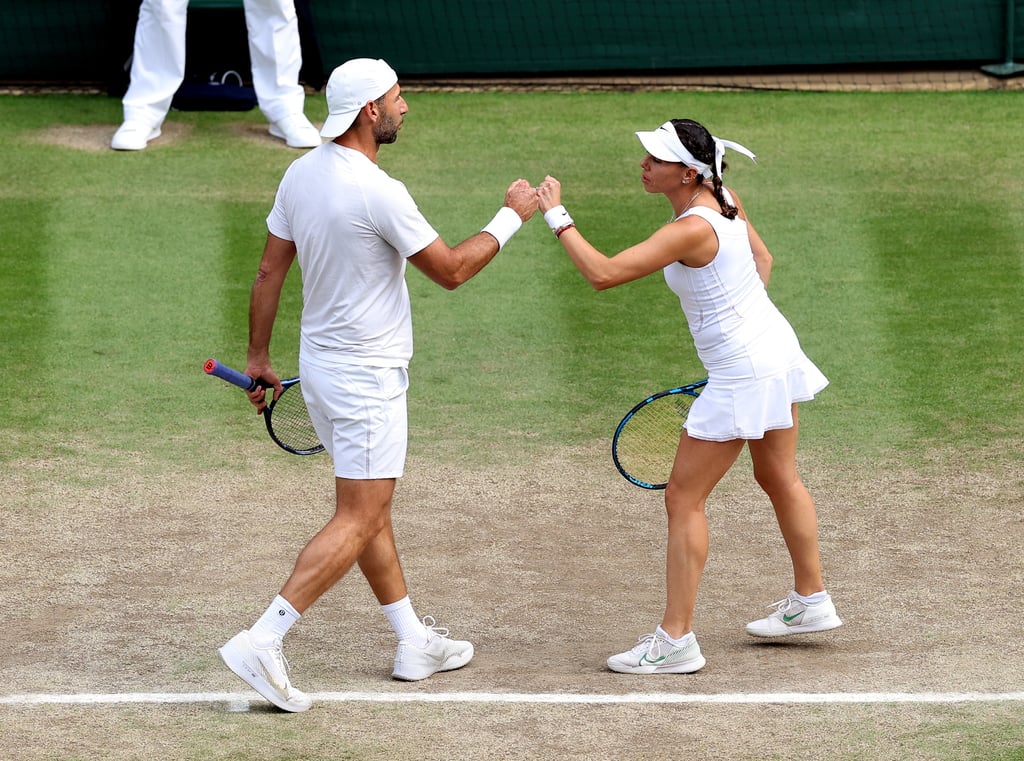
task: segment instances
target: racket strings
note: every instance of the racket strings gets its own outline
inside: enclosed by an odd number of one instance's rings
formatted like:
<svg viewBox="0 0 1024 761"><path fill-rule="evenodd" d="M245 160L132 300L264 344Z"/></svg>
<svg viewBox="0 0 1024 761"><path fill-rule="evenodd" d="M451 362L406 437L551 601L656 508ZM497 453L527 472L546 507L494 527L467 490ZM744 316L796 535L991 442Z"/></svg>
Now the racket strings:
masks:
<svg viewBox="0 0 1024 761"><path fill-rule="evenodd" d="M268 426L275 439L287 449L298 452L318 451L323 448L310 419L301 391L297 385L287 388L272 405L269 411Z"/></svg>
<svg viewBox="0 0 1024 761"><path fill-rule="evenodd" d="M621 428L616 441L615 456L620 466L630 475L639 480L651 485L665 485L669 478L685 420L694 397L684 393L663 396L655 399L636 410Z"/></svg>

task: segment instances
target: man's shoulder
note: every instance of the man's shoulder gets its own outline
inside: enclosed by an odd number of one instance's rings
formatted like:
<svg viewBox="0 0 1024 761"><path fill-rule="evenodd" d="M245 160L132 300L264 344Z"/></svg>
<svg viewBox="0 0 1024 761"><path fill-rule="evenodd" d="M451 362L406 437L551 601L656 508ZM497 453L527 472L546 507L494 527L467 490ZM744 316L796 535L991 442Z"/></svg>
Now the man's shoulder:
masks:
<svg viewBox="0 0 1024 761"><path fill-rule="evenodd" d="M378 200L385 202L390 201L398 201L410 196L403 181L393 177L375 163L368 160L369 167L362 167L355 173L359 181L364 187L368 193L372 193L378 196Z"/></svg>
<svg viewBox="0 0 1024 761"><path fill-rule="evenodd" d="M282 184L294 188L310 187L333 188L333 192L346 194L350 200L359 197L372 206L400 206L413 201L404 183L392 176L361 152L326 143L293 161L282 180Z"/></svg>

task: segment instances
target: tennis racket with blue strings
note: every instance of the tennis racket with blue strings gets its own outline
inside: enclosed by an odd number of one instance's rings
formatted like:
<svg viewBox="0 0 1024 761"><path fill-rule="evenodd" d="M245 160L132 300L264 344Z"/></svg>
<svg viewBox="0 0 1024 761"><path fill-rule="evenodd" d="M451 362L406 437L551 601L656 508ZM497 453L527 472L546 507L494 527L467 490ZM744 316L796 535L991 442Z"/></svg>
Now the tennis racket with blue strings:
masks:
<svg viewBox="0 0 1024 761"><path fill-rule="evenodd" d="M651 395L633 407L618 424L612 440L612 458L619 473L631 483L641 488L653 490L664 489L667 485L685 421L691 405L707 384L707 378L688 385L674 388Z"/></svg>

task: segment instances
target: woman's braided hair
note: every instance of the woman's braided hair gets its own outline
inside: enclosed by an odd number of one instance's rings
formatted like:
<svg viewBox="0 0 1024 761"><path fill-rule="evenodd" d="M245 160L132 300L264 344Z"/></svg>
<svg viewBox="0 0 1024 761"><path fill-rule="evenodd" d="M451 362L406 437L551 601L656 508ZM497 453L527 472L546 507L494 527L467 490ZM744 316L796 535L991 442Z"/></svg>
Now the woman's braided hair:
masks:
<svg viewBox="0 0 1024 761"><path fill-rule="evenodd" d="M721 207L723 216L729 219L735 219L738 211L734 205L726 201L722 188L723 184L722 179L718 174L715 165L715 145L711 134L704 126L697 122L689 119L672 119L671 121L681 142L692 155L700 161L709 164L713 175L712 180L713 194ZM727 168L727 164L723 160L722 167L722 173Z"/></svg>

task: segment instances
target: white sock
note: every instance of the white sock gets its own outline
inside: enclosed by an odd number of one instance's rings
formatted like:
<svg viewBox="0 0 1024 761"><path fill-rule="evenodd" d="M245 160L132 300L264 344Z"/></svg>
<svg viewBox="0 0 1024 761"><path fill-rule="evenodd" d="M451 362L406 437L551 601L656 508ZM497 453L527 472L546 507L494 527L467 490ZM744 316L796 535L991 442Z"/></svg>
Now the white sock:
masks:
<svg viewBox="0 0 1024 761"><path fill-rule="evenodd" d="M408 595L400 600L381 607L400 642L410 643L418 647L424 647L429 642L429 634L425 626L417 616Z"/></svg>
<svg viewBox="0 0 1024 761"><path fill-rule="evenodd" d="M678 638L674 638L667 634L659 624L656 630L656 634L676 647L685 647L695 640L695 634L691 631Z"/></svg>
<svg viewBox="0 0 1024 761"><path fill-rule="evenodd" d="M250 638L255 645L261 647L270 646L276 639L282 639L294 623L298 621L301 616L287 600L278 595L263 614L249 631Z"/></svg>
<svg viewBox="0 0 1024 761"><path fill-rule="evenodd" d="M808 596L804 596L794 592L795 597L801 602L807 605L814 605L823 602L828 596L827 589Z"/></svg>

